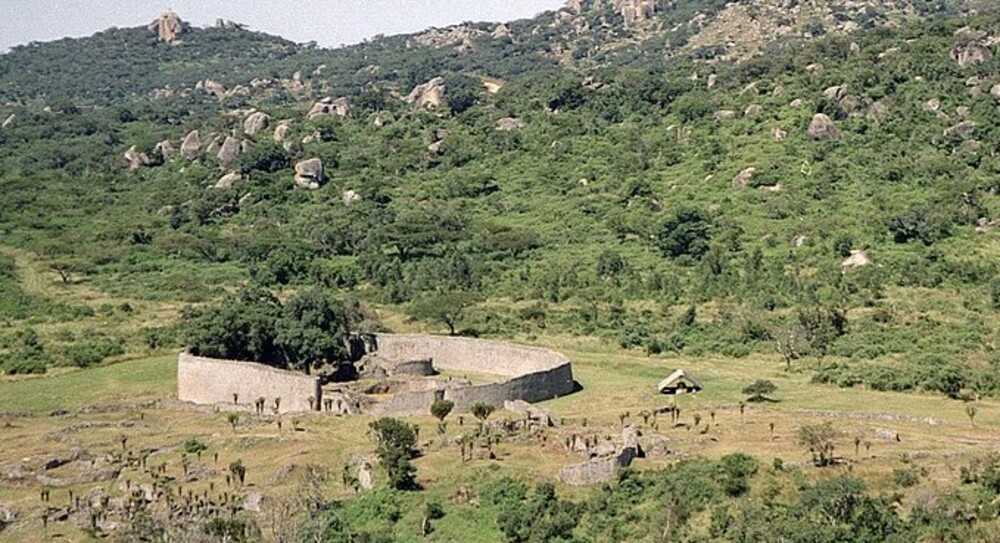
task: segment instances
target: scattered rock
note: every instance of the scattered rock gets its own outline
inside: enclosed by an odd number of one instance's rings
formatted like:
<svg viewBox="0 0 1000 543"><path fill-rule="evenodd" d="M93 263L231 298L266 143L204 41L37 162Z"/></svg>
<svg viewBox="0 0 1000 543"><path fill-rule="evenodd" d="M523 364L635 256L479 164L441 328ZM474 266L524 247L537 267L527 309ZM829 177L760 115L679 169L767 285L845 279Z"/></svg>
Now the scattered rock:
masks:
<svg viewBox="0 0 1000 543"><path fill-rule="evenodd" d="M289 121L281 121L275 128L273 136L274 141L279 144L284 143L291 128L291 125Z"/></svg>
<svg viewBox="0 0 1000 543"><path fill-rule="evenodd" d="M962 140L966 140L972 137L978 125L973 121L963 121L946 129L943 133L945 137Z"/></svg>
<svg viewBox="0 0 1000 543"><path fill-rule="evenodd" d="M996 228L1000 227L1000 219L990 220L984 217L979 219L976 226L975 231L978 233L986 233Z"/></svg>
<svg viewBox="0 0 1000 543"><path fill-rule="evenodd" d="M226 89L222 84L215 81L207 79L197 84L196 89L203 90L208 93L214 95L220 99L224 98L226 95Z"/></svg>
<svg viewBox="0 0 1000 543"><path fill-rule="evenodd" d="M551 427L555 426L555 418L547 411L539 407L534 406L523 400L504 401L504 409L508 411L526 416L531 421L546 427Z"/></svg>
<svg viewBox="0 0 1000 543"><path fill-rule="evenodd" d="M497 120L496 130L501 131L514 131L525 127L525 122L518 118L508 117Z"/></svg>
<svg viewBox="0 0 1000 543"><path fill-rule="evenodd" d="M255 112L247 117L244 121L243 126L245 134L252 137L268 127L272 117L263 112Z"/></svg>
<svg viewBox="0 0 1000 543"><path fill-rule="evenodd" d="M181 155L186 160L194 160L198 158L200 154L201 145L202 145L199 133L197 130L193 130L186 136L181 145Z"/></svg>
<svg viewBox="0 0 1000 543"><path fill-rule="evenodd" d="M715 113L714 118L716 121L720 121L732 119L736 117L736 112L732 110L720 110Z"/></svg>
<svg viewBox="0 0 1000 543"><path fill-rule="evenodd" d="M841 264L842 268L849 269L858 268L870 265L872 262L866 252L862 250L850 250L850 256L843 260Z"/></svg>
<svg viewBox="0 0 1000 543"><path fill-rule="evenodd" d="M711 89L715 87L717 83L718 77L716 74L710 74L707 79L707 88Z"/></svg>
<svg viewBox="0 0 1000 543"><path fill-rule="evenodd" d="M826 89L823 92L824 97L834 101L838 102L847 96L848 90L846 85L836 85L838 86L833 86Z"/></svg>
<svg viewBox="0 0 1000 543"><path fill-rule="evenodd" d="M14 508L4 503L0 502L0 530L12 524L17 520L18 514Z"/></svg>
<svg viewBox="0 0 1000 543"><path fill-rule="evenodd" d="M345 206L349 206L356 202L361 201L362 198L360 194L353 190L345 190L342 194L342 200Z"/></svg>
<svg viewBox="0 0 1000 543"><path fill-rule="evenodd" d="M347 117L350 113L350 104L348 98L344 97L335 99L328 97L315 103L307 114L307 118L311 120L318 117L328 115L333 115L341 117Z"/></svg>
<svg viewBox="0 0 1000 543"><path fill-rule="evenodd" d="M776 142L780 142L784 140L787 136L787 131L786 131L779 127L774 127L772 130L772 139Z"/></svg>
<svg viewBox="0 0 1000 543"><path fill-rule="evenodd" d="M150 166L154 164L153 160L145 153L139 152L137 146L134 145L125 152L124 157L128 164L129 171L135 171L144 166Z"/></svg>
<svg viewBox="0 0 1000 543"><path fill-rule="evenodd" d="M982 63L992 59L992 52L986 47L977 43L970 43L963 45L956 45L951 51L951 58L961 67L965 67Z"/></svg>
<svg viewBox="0 0 1000 543"><path fill-rule="evenodd" d="M756 172L756 167L748 167L740 172L733 180L733 188L745 188L749 185L753 178Z"/></svg>
<svg viewBox="0 0 1000 543"><path fill-rule="evenodd" d="M243 510L258 513L262 512L262 506L266 498L260 492L251 492L246 495L243 504Z"/></svg>
<svg viewBox="0 0 1000 543"><path fill-rule="evenodd" d="M154 20L148 26L148 30L157 33L160 41L165 43L172 44L176 43L178 36L184 31L184 24L176 13L171 10L167 10Z"/></svg>
<svg viewBox="0 0 1000 543"><path fill-rule="evenodd" d="M10 114L6 119L0 126L0 128L5 129L10 128L14 123L16 119L16 114Z"/></svg>
<svg viewBox="0 0 1000 543"><path fill-rule="evenodd" d="M817 113L814 116L809 126L808 131L809 136L815 140L831 140L838 139L840 135L839 131L831 118L825 114Z"/></svg>
<svg viewBox="0 0 1000 543"><path fill-rule="evenodd" d="M941 107L941 102L937 99L930 99L924 103L923 107L924 111L935 113L939 111Z"/></svg>
<svg viewBox="0 0 1000 543"><path fill-rule="evenodd" d="M295 167L295 174L294 181L296 186L304 189L313 190L319 189L325 179L322 160L318 158L314 158L298 162Z"/></svg>
<svg viewBox="0 0 1000 543"><path fill-rule="evenodd" d="M804 246L808 240L807 236L803 235L798 235L793 239L792 243L794 247L799 248Z"/></svg>
<svg viewBox="0 0 1000 543"><path fill-rule="evenodd" d="M366 461L362 461L358 467L357 477L360 488L367 490L373 489L375 485L373 468L370 462Z"/></svg>
<svg viewBox="0 0 1000 543"><path fill-rule="evenodd" d="M494 29L491 35L493 39L497 39L512 38L512 34L511 30L509 26L505 24L498 24Z"/></svg>
<svg viewBox="0 0 1000 543"><path fill-rule="evenodd" d="M789 107L794 108L799 108L803 106L804 102L803 100L799 98L800 99L795 99L789 103Z"/></svg>
<svg viewBox="0 0 1000 543"><path fill-rule="evenodd" d="M431 80L415 87L411 92L404 100L408 103L414 104L419 107L428 108L436 108L441 106L445 100L446 91L445 82L442 77L436 77Z"/></svg>
<svg viewBox="0 0 1000 543"><path fill-rule="evenodd" d="M990 95L996 100L1000 100L1000 84L997 84L992 87L990 91ZM5 122L4 127L6 127L6 123Z"/></svg>
<svg viewBox="0 0 1000 543"><path fill-rule="evenodd" d="M159 155L164 161L170 161L177 152L172 143L168 139L160 142L155 146L154 150L155 154Z"/></svg>
<svg viewBox="0 0 1000 543"><path fill-rule="evenodd" d="M241 144L239 140L231 136L227 136L221 146L216 156L219 162L224 169L228 169L236 160L239 156L242 150Z"/></svg>
<svg viewBox="0 0 1000 543"><path fill-rule="evenodd" d="M748 118L755 118L759 116L763 113L763 107L756 104L752 104L745 109L744 116Z"/></svg>
<svg viewBox="0 0 1000 543"><path fill-rule="evenodd" d="M224 190L230 189L238 182L243 178L238 172L232 172L227 174L218 180L214 186L215 189Z"/></svg>

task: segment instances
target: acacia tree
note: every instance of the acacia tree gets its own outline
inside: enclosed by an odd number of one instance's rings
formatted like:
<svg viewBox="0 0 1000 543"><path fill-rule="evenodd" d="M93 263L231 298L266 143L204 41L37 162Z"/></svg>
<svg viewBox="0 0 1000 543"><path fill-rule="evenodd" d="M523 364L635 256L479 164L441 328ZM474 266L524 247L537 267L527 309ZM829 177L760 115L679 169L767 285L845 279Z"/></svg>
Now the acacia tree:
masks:
<svg viewBox="0 0 1000 543"><path fill-rule="evenodd" d="M769 399L766 397L777 390L777 386L768 380L758 380L744 388L742 392L750 396L747 400L749 402L761 402Z"/></svg>
<svg viewBox="0 0 1000 543"><path fill-rule="evenodd" d="M409 316L415 319L437 321L448 326L450 335L455 335L457 325L466 309L475 303L476 297L472 294L465 292L455 291L457 292L439 293L420 298L409 305L408 312Z"/></svg>

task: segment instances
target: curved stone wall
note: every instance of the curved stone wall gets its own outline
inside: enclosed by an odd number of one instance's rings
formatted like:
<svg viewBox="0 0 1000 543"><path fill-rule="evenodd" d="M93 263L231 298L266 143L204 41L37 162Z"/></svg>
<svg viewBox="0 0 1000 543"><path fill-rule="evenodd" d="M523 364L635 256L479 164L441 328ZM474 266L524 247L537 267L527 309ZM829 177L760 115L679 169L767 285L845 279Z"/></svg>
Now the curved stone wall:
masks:
<svg viewBox="0 0 1000 543"><path fill-rule="evenodd" d="M320 382L318 378L295 372L286 371L255 363L198 357L185 352L178 355L177 383L179 400L200 404L232 404L236 393L238 405L249 406L259 398L265 398L267 412L271 412L275 399L280 397L279 412L283 413L308 411L315 408L321 396ZM311 397L315 402L310 406Z"/></svg>
<svg viewBox="0 0 1000 543"><path fill-rule="evenodd" d="M455 402L455 411L468 411L473 404L482 402L502 408L505 401L519 400L538 402L569 394L575 389L570 361L562 354L548 349L518 345L504 342L471 338L419 335L379 334L374 337L373 351L383 358L394 360L430 358L437 370L497 375L508 379L502 382L471 386L443 387L437 390L397 394L392 399L372 406L371 413L379 415L426 415L434 399L441 398Z"/></svg>
<svg viewBox="0 0 1000 543"><path fill-rule="evenodd" d="M391 398L371 405L367 412L374 415L412 416L429 414L431 403L440 398L453 401L457 412L468 411L476 402L502 407L506 401L520 400L538 402L569 394L575 389L570 361L560 353L547 349L481 339L424 335L379 334L372 337L371 353L404 366L410 362L431 360L434 370L495 375L504 379L498 382L478 385L444 381L434 388L394 394ZM263 396L270 409L275 398L281 398L280 412L300 412L319 408L322 404L322 391L319 378L272 368L262 364L205 358L183 353L178 356L178 398L182 401L204 404L227 404L233 402L233 394L237 394L239 403L248 405Z"/></svg>

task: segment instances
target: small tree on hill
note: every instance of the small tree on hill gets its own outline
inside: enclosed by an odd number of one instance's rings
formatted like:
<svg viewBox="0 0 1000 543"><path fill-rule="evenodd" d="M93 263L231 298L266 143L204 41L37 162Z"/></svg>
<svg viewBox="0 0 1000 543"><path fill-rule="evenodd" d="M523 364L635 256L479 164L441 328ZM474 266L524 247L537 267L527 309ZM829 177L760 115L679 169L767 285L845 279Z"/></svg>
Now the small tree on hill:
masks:
<svg viewBox="0 0 1000 543"><path fill-rule="evenodd" d="M494 411L495 407L489 404L478 402L472 406L471 411L474 416L482 422L484 423Z"/></svg>
<svg viewBox="0 0 1000 543"><path fill-rule="evenodd" d="M748 402L761 402L769 399L768 396L778 389L770 380L758 380L743 389L742 393L749 395Z"/></svg>
<svg viewBox="0 0 1000 543"><path fill-rule="evenodd" d="M455 403L447 400L440 399L433 402L430 409L432 415L439 420L439 432L443 434L445 431L444 420L452 411Z"/></svg>
<svg viewBox="0 0 1000 543"><path fill-rule="evenodd" d="M412 318L420 320L428 320L440 322L448 326L450 335L455 335L457 326L464 311L476 301L475 296L462 292L451 292L426 296L415 301L408 307L408 315Z"/></svg>
<svg viewBox="0 0 1000 543"><path fill-rule="evenodd" d="M394 418L385 417L371 423L370 430L376 445L376 453L389 478L390 485L397 490L403 490L416 488L415 474L416 470L411 461L416 455L416 430L414 426Z"/></svg>
<svg viewBox="0 0 1000 543"><path fill-rule="evenodd" d="M812 456L814 465L821 467L832 465L834 462L834 441L838 435L837 431L829 421L821 424L801 426L798 431L798 443L807 449Z"/></svg>

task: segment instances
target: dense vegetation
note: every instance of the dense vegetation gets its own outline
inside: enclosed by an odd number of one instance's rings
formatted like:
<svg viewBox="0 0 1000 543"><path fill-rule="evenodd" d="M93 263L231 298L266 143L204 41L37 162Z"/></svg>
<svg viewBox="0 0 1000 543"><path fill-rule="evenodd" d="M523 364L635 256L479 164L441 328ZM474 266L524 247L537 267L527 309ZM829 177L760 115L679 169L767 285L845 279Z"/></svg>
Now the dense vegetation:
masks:
<svg viewBox="0 0 1000 543"><path fill-rule="evenodd" d="M274 289L314 286L351 292L369 302L399 305L416 318L440 321L452 332L498 335L562 332L608 336L626 347L661 353L781 354L793 367L818 365L818 381L899 390L996 391L995 318L999 295L995 231L976 233L976 224L997 214L996 107L989 95L970 93L970 80L988 90L997 59L962 68L949 57L958 27L993 28L997 16L940 17L882 30L773 47L769 54L742 63L706 66L672 40L675 53L663 58L636 44L607 57L589 55L574 68L557 67L528 20L513 24L514 39L480 39L471 53L444 47L403 50L404 36L333 51L304 47L230 27L190 31L181 46L167 47L143 30L111 30L85 40L30 45L3 56L4 114L16 113L15 123L1 131L4 243L39 254L68 281L88 281L108 293L150 300L208 301L246 280ZM118 157L131 145L148 150L162 138L178 140L191 129L229 131L243 120L219 113L250 105L294 122L287 151L263 134L237 164L247 180L236 190L206 189L220 174L213 159L168 162L129 175ZM187 87L209 75L229 85L256 77L288 77L302 71L314 94L349 95L354 106L350 118L301 119L306 106L284 93L216 100L198 93L153 99L139 93L166 86ZM446 76L449 112L420 112L392 96L436 75ZM330 181L316 193L292 190L289 167L307 157L323 157ZM5 317L24 323L27 303L9 274L3 276ZM839 124L840 140L812 141L805 130L815 112L827 113ZM854 250L865 250L875 264L845 271L840 262ZM483 93L474 75L509 77L498 95ZM520 117L527 126L510 132L493 129L498 117ZM744 189L730 181L749 166L757 169ZM67 78L29 76L37 65ZM850 101L823 91L842 84ZM348 189L362 197L349 206L340 201ZM719 84L707 90L703 78L715 72ZM662 17L685 17L686 3ZM930 99L941 100L938 113L924 109ZM729 119L717 111L754 112ZM775 126L788 133L780 142L772 136ZM108 52L128 50L127 63ZM948 130L966 120L968 131ZM437 152L426 146L444 138ZM374 112L387 124L373 126Z"/></svg>

